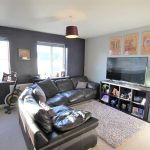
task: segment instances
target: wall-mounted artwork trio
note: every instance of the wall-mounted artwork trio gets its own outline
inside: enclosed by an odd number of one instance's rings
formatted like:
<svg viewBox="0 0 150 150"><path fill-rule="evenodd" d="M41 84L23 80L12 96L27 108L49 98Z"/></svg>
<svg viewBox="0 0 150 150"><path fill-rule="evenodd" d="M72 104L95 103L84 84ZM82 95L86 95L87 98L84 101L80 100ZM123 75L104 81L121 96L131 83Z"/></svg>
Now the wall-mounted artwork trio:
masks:
<svg viewBox="0 0 150 150"><path fill-rule="evenodd" d="M139 40L138 33L130 33L132 34L127 34L122 38L121 36L112 37L110 40L110 49L109 54L112 55L120 55L121 53L121 47L122 47L121 45L123 44L123 54L128 55L133 55L137 54L138 42ZM150 31L146 32L143 32L142 35L142 43L141 47L140 54L150 54ZM123 38L123 42L122 41Z"/></svg>

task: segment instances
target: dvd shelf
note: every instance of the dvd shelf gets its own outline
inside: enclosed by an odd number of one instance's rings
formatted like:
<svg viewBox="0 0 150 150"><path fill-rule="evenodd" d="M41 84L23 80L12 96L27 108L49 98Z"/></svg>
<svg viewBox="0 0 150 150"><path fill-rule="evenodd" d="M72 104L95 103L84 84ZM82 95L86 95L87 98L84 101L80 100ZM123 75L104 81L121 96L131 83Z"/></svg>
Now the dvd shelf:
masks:
<svg viewBox="0 0 150 150"><path fill-rule="evenodd" d="M114 108L119 110L136 117L146 121L148 121L148 117L150 102L150 88L136 84L121 81L111 80L105 80L100 82L100 101Z"/></svg>

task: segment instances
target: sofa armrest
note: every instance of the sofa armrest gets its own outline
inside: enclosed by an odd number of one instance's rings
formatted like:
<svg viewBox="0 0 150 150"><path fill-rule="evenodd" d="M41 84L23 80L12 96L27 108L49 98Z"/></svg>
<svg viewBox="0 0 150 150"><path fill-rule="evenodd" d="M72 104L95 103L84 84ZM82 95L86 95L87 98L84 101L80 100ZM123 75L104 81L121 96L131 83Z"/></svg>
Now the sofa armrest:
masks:
<svg viewBox="0 0 150 150"><path fill-rule="evenodd" d="M24 107L23 101L21 100L18 101L19 115L19 123L23 134L27 145L27 147L31 149L32 146L33 149L36 148L38 149L48 144L48 140L46 136L44 134L40 129L37 124L36 125L33 119L30 115L26 110Z"/></svg>
<svg viewBox="0 0 150 150"><path fill-rule="evenodd" d="M92 88L90 89L96 90L97 94L96 92L96 98L99 98L99 94L100 84L96 82L90 81L88 81L87 88Z"/></svg>
<svg viewBox="0 0 150 150"><path fill-rule="evenodd" d="M92 81L88 81L88 86L87 84L88 88L90 88L96 90L98 87L99 89L100 84Z"/></svg>

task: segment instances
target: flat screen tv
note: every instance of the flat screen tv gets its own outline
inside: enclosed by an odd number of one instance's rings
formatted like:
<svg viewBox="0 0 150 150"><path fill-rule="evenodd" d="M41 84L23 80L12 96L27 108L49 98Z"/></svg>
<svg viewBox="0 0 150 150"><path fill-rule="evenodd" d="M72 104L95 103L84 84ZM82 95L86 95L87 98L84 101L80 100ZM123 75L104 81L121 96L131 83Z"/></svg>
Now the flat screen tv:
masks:
<svg viewBox="0 0 150 150"><path fill-rule="evenodd" d="M148 57L108 57L107 60L107 69L106 78L109 79L116 80L120 80L135 83L141 84L145 84L145 78L147 67L148 61Z"/></svg>

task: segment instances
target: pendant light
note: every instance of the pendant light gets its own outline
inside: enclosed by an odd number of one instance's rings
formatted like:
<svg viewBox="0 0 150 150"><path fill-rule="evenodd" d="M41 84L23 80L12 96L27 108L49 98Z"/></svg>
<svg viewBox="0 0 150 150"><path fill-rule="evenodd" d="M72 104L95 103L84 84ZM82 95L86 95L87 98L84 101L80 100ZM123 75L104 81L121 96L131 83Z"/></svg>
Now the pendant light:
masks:
<svg viewBox="0 0 150 150"><path fill-rule="evenodd" d="M77 26L67 26L66 29L66 36L64 37L69 38L78 38L79 37L78 33L78 29ZM70 19L72 19L72 16L69 16Z"/></svg>

